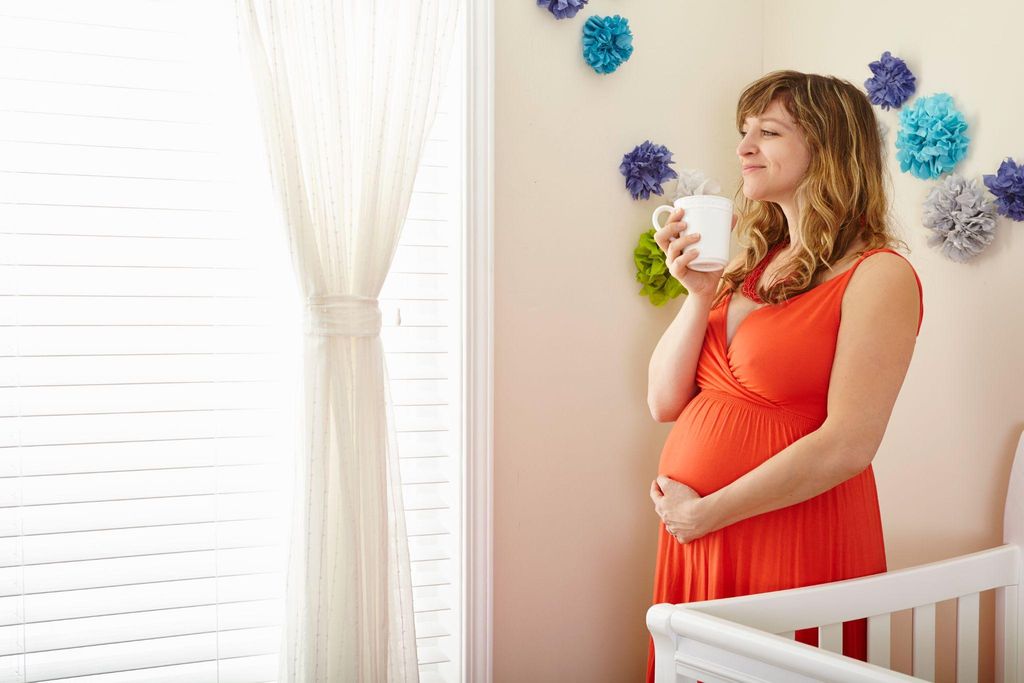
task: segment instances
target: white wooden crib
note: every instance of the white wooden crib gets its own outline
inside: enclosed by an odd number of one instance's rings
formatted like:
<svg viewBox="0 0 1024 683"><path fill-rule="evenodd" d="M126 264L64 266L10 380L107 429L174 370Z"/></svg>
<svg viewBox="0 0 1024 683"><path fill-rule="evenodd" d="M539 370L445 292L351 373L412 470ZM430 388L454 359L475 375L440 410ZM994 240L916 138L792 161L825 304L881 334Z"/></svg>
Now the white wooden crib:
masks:
<svg viewBox="0 0 1024 683"><path fill-rule="evenodd" d="M1021 549L1024 544L1024 437L1022 433L1015 453L1004 511L1004 545L947 560L863 578L782 591L676 605L664 603L651 606L646 621L655 643L655 680L659 683L702 681L706 683L741 682L851 682L934 681L935 603L957 598L956 674L958 683L978 681L979 592L996 589L995 680L1000 683L1024 683L1024 594ZM890 670L890 614L913 608L913 677ZM842 655L842 622L867 617L868 621L868 664ZM819 648L793 640L795 630L818 627Z"/></svg>

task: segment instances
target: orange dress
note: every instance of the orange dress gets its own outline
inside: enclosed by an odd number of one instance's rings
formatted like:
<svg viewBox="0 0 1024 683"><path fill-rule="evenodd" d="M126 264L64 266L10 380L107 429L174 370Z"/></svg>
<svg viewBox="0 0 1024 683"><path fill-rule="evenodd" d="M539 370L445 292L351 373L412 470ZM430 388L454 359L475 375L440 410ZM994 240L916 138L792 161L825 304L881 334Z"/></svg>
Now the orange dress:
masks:
<svg viewBox="0 0 1024 683"><path fill-rule="evenodd" d="M827 415L827 395L840 322L841 302L852 273L871 254L892 249L876 249L865 252L851 268L783 303L754 309L740 324L726 349L726 318L729 296L711 310L696 373L699 393L687 404L673 426L661 453L658 474L680 481L704 496L724 487L822 425ZM681 545L660 522L653 602L675 604L793 588L886 572L884 541L872 467L812 499L751 517ZM843 624L843 653L866 661L866 618ZM817 629L796 631L798 641L817 646ZM654 678L654 639L649 639L647 682ZM923 316L923 296L918 331Z"/></svg>

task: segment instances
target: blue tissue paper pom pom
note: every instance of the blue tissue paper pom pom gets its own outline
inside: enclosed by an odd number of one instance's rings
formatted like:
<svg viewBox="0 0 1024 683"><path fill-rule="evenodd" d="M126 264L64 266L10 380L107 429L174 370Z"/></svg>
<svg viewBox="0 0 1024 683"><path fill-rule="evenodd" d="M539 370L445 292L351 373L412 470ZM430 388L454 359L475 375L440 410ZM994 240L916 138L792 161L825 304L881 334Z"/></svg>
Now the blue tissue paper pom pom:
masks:
<svg viewBox="0 0 1024 683"><path fill-rule="evenodd" d="M916 79L903 60L892 56L890 51L885 51L880 59L869 64L873 76L864 82L871 102L876 105L880 105L882 109L899 108L911 95L914 91L916 86Z"/></svg>
<svg viewBox="0 0 1024 683"><path fill-rule="evenodd" d="M983 181L991 193L997 198L996 207L999 213L1015 221L1024 221L1024 165L1018 165L1013 159L1008 157L1001 164L996 174L990 175L983 175Z"/></svg>
<svg viewBox="0 0 1024 683"><path fill-rule="evenodd" d="M558 19L572 18L589 0L537 0L537 4L547 9Z"/></svg>
<svg viewBox="0 0 1024 683"><path fill-rule="evenodd" d="M659 196L663 194L662 183L669 179L677 178L678 174L668 166L675 162L671 159L672 153L664 145L657 145L647 140L623 156L619 169L625 177L625 184L634 199L647 199L652 192Z"/></svg>
<svg viewBox="0 0 1024 683"><path fill-rule="evenodd" d="M969 139L965 134L967 123L962 114L953 105L952 97L944 92L932 96L918 98L912 106L903 108L900 113L900 128L896 139L897 157L902 172L909 172L920 179L933 179L950 172L966 155Z"/></svg>
<svg viewBox="0 0 1024 683"><path fill-rule="evenodd" d="M606 74L615 71L620 64L628 60L633 51L632 36L626 19L617 15L609 17L591 16L583 26L583 54L586 61L596 72Z"/></svg>

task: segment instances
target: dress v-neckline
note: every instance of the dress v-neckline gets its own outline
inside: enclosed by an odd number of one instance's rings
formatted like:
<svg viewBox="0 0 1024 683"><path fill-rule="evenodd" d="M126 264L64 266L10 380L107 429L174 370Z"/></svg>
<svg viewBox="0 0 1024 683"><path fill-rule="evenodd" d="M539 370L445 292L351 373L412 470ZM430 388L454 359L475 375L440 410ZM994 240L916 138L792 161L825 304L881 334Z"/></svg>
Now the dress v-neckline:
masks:
<svg viewBox="0 0 1024 683"><path fill-rule="evenodd" d="M731 340L728 339L728 317L729 309L735 290L728 293L723 305L723 314L721 318L721 335L726 357L729 356L739 333L750 317L764 309L782 304L766 304L752 310L739 322ZM848 268L841 273L821 283L810 289L790 297L785 303L791 303L804 296L818 290L835 281L839 280L854 270L861 260L874 251L885 250L881 249L869 250L865 252Z"/></svg>

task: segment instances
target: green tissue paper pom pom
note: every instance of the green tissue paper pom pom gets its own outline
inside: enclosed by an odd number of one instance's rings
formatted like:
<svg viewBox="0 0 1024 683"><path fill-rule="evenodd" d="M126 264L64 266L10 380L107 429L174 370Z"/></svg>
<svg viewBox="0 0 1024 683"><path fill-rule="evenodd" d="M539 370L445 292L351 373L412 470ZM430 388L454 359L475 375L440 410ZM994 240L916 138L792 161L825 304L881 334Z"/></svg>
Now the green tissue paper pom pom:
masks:
<svg viewBox="0 0 1024 683"><path fill-rule="evenodd" d="M687 290L676 278L669 274L666 262L666 257L654 239L655 230L652 228L645 233L641 233L637 246L634 251L634 262L637 269L636 280L644 285L638 294L648 296L652 304L660 306L684 293L688 294Z"/></svg>

